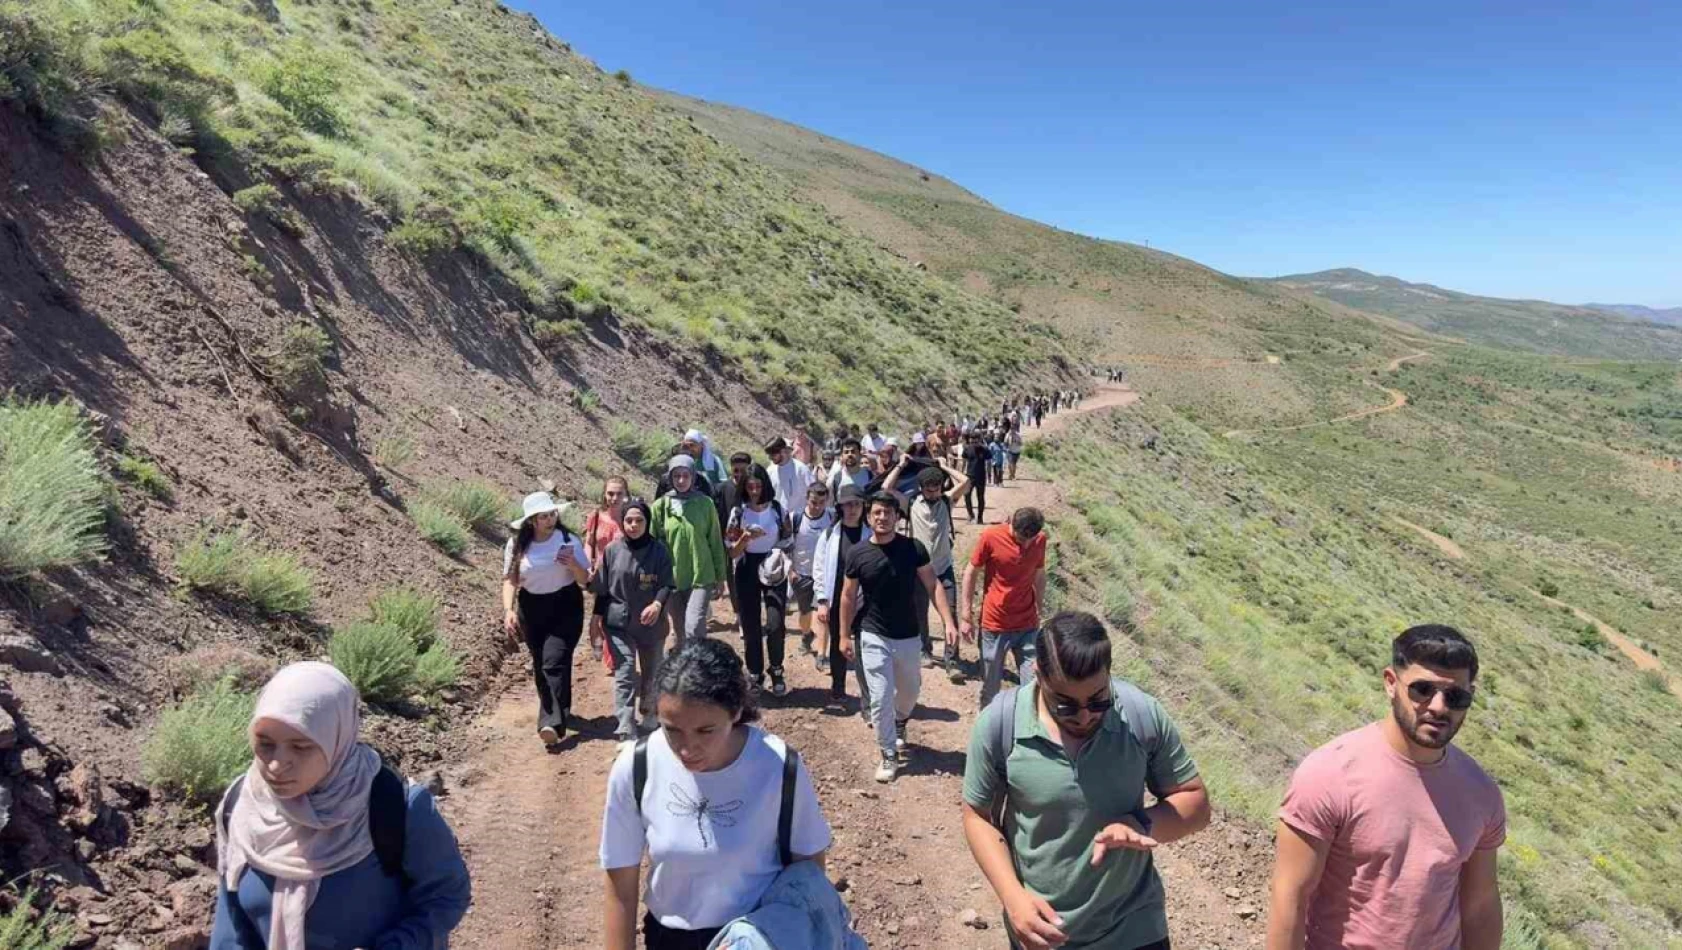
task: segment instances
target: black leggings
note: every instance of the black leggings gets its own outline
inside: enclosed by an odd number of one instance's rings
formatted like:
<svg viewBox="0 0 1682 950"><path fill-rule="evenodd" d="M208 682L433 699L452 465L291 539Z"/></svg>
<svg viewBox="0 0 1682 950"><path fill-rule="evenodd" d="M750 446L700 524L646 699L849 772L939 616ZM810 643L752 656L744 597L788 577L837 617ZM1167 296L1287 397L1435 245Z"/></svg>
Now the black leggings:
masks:
<svg viewBox="0 0 1682 950"><path fill-rule="evenodd" d="M748 552L738 560L734 571L739 625L742 632L748 673L756 682L766 674L765 660L768 652L771 673L780 677L783 672L786 623L787 583L767 587L760 583L758 568L769 555Z"/></svg>
<svg viewBox="0 0 1682 950"><path fill-rule="evenodd" d="M584 612L582 592L577 584L571 584L548 594L533 594L522 590L518 596L519 614L533 661L535 682L540 704L538 726L564 730L572 699L571 679L573 654L582 633Z"/></svg>
<svg viewBox="0 0 1682 950"><path fill-rule="evenodd" d="M971 519L977 522L984 522L986 485L988 472L985 468L978 477L972 477L970 486L964 497L966 511Z"/></svg>
<svg viewBox="0 0 1682 950"><path fill-rule="evenodd" d="M645 913L643 924L644 947L648 950L705 950L722 928L711 928L695 930L679 930L665 927L650 913Z"/></svg>

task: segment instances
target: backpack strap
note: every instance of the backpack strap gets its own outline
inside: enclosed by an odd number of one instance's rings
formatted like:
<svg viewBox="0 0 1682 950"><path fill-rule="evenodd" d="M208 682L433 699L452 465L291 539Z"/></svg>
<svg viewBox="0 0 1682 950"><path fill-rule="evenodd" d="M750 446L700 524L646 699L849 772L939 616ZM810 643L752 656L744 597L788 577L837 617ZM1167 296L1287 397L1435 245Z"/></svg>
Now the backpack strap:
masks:
<svg viewBox="0 0 1682 950"><path fill-rule="evenodd" d="M990 816L1001 831L1004 827L1004 817L1008 804L1008 761L1014 746L1017 703L1021 691L1018 687L998 692L989 704L989 709L993 711L994 747L999 750L999 756L995 764L995 770L1000 790L995 797L995 804Z"/></svg>
<svg viewBox="0 0 1682 950"><path fill-rule="evenodd" d="M642 736L636 743L633 754L633 785L634 799L639 816L642 811L642 803L648 776L648 754L647 750L648 736Z"/></svg>
<svg viewBox="0 0 1682 950"><path fill-rule="evenodd" d="M387 876L400 878L405 888L410 883L404 869L406 843L407 787L405 780L388 765L383 765L371 784L369 800L369 831L381 868Z"/></svg>
<svg viewBox="0 0 1682 950"><path fill-rule="evenodd" d="M785 753L783 764L780 807L778 822L778 847L780 861L785 868L793 863L792 842L792 828L795 804L796 781L799 763L799 754L785 742Z"/></svg>

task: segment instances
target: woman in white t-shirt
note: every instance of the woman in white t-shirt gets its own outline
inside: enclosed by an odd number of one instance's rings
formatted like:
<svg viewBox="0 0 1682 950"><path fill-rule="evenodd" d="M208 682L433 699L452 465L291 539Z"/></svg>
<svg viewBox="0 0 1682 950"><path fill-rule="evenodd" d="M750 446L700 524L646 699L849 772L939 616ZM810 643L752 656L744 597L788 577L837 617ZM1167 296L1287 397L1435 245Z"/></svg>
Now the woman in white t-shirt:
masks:
<svg viewBox="0 0 1682 950"><path fill-rule="evenodd" d="M722 926L754 910L782 868L778 835L786 744L753 724L758 718L741 661L725 642L710 639L691 642L661 668L657 711L662 728L646 740L646 779L640 804L635 793L635 749L624 750L610 771L599 856L608 876L605 928L607 950L634 950L641 863L646 852L650 862L643 927L646 950L703 950ZM793 861L816 860L821 867L832 837L804 762L796 770L789 847Z"/></svg>
<svg viewBox="0 0 1682 950"><path fill-rule="evenodd" d="M731 540L730 554L734 561L736 599L748 670L755 691L764 687L768 653L772 695L780 698L788 694L784 673L784 642L786 633L787 571L780 582L767 584L761 580L760 568L775 549L786 546L792 535L786 514L776 495L775 484L763 466L755 465L737 482L740 504L730 513L726 537Z"/></svg>
<svg viewBox="0 0 1682 950"><path fill-rule="evenodd" d="M564 736L570 712L572 657L583 630L584 610L582 588L590 581L590 562L582 541L558 522L560 509L549 492L536 492L523 499L523 516L510 524L516 533L505 546L502 593L505 632L518 644L522 636L531 654L539 703L538 734L547 746L557 745Z"/></svg>

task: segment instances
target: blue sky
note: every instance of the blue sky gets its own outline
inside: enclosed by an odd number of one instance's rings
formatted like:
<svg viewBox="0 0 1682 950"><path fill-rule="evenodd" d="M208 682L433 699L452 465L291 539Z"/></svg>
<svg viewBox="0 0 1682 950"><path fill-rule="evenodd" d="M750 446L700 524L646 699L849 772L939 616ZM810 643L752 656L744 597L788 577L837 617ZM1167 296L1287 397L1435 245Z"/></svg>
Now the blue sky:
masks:
<svg viewBox="0 0 1682 950"><path fill-rule="evenodd" d="M951 178L1007 210L1075 231L1158 246L1235 274L1268 276L1348 265L1477 293L1559 300L1682 305L1682 2L1263 3L1019 2L669 2L568 3L515 0L581 53L650 85L761 111L900 158Z"/></svg>

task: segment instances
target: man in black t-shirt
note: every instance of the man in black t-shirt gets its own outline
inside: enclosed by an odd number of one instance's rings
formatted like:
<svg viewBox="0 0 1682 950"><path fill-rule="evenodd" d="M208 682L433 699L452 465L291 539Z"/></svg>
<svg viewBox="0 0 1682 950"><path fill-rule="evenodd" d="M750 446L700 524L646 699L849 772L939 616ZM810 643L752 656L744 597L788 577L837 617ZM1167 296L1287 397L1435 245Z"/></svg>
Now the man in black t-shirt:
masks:
<svg viewBox="0 0 1682 950"><path fill-rule="evenodd" d="M926 545L895 532L900 516L899 500L891 492L879 492L869 498L867 513L870 535L868 543L856 544L846 555L839 630L843 654L851 661L855 651L851 636L857 614L858 652L867 687L871 713L883 759L875 774L876 782L891 782L896 776L900 758L906 754L906 725L916 704L921 685L920 636L916 620L914 590L920 584L935 603L937 611L947 630L957 630L945 589L937 583Z"/></svg>

